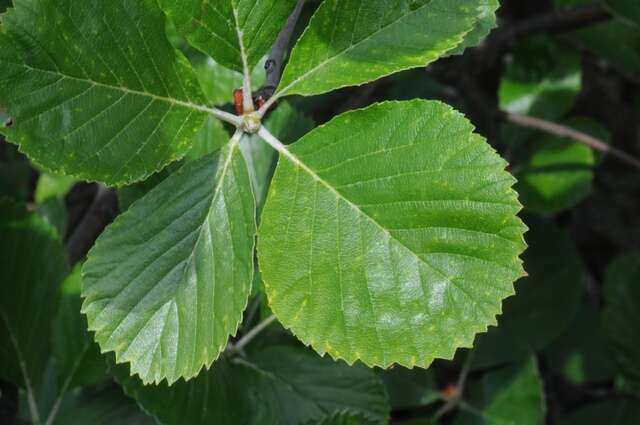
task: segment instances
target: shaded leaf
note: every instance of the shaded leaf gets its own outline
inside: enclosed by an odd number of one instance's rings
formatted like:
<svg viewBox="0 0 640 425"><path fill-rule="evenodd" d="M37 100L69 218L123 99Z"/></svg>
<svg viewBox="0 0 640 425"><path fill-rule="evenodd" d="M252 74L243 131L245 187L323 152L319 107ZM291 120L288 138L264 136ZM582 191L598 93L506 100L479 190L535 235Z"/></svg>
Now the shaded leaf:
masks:
<svg viewBox="0 0 640 425"><path fill-rule="evenodd" d="M144 414L136 404L125 396L118 388L112 387L98 393L90 395L85 395L76 400L73 406L70 406L67 411L61 413L56 421L53 422L54 425L111 425L115 424L122 425L152 425L156 424L153 418Z"/></svg>
<svg viewBox="0 0 640 425"><path fill-rule="evenodd" d="M223 425L298 425L306 421L322 418L335 412L347 409L364 414L379 423L388 418L388 408L383 387L374 372L362 366L351 367L322 358L307 350L284 346L270 346L254 353L247 358L220 358L209 371L204 371L194 380L187 382L180 381L169 387L163 383L158 386L143 386L135 376L129 376L126 369L121 366L115 369L115 375L127 393L136 399L145 410L157 417L160 422L167 425L206 425L210 424Z"/></svg>
<svg viewBox="0 0 640 425"><path fill-rule="evenodd" d="M631 23L640 27L640 3L635 0L606 0L606 4L612 11L617 16L621 19L626 20Z"/></svg>
<svg viewBox="0 0 640 425"><path fill-rule="evenodd" d="M474 367L490 367L502 363L522 359L545 346L567 328L579 309L582 289L583 270L575 246L567 234L554 225L545 223L540 220L528 220L531 229L526 238L530 248L524 253L524 264L529 276L516 283L516 296L505 300L502 315L498 317L498 326L490 328L486 334L479 335L476 341L473 362Z"/></svg>
<svg viewBox="0 0 640 425"><path fill-rule="evenodd" d="M635 425L640 423L640 402L632 400L614 400L601 402L589 405L578 410L562 418L558 421L558 425L600 425L604 424L611 425Z"/></svg>
<svg viewBox="0 0 640 425"><path fill-rule="evenodd" d="M201 106L204 101L195 73L185 58L168 43L164 31L164 18L154 0L126 1L22 0L5 15L0 40L0 96L7 105L13 126L1 129L10 140L16 142L31 159L53 172L116 185L143 178L185 154L206 115Z"/></svg>
<svg viewBox="0 0 640 425"><path fill-rule="evenodd" d="M400 367L395 367L389 370L381 371L383 380L390 398L390 403L393 409L406 409L426 405L441 399L440 392L434 376L431 370L417 369L408 369Z"/></svg>
<svg viewBox="0 0 640 425"><path fill-rule="evenodd" d="M208 102L215 105L222 105L232 103L234 90L242 87L243 81L243 77L241 73L227 68L216 62L211 57L196 64L195 69ZM251 76L252 89L256 90L262 86L266 79L266 74L263 63L259 63L252 71Z"/></svg>
<svg viewBox="0 0 640 425"><path fill-rule="evenodd" d="M167 178L119 217L100 237L91 251L83 268L83 309L102 351L114 351L118 362L130 362L132 373L140 375L145 383L167 380L172 383L181 377L192 378L205 366L211 365L236 330L247 302L253 275L253 248L255 232L255 206L245 163L235 140L223 148L217 156L209 156L187 164Z"/></svg>
<svg viewBox="0 0 640 425"><path fill-rule="evenodd" d="M609 346L619 370L629 385L636 391L640 391L640 346L637 340L640 333L640 253L634 252L615 261L607 270L605 281L605 309L603 313L603 322L605 333L609 342Z"/></svg>
<svg viewBox="0 0 640 425"><path fill-rule="evenodd" d="M551 344L545 352L548 366L570 382L576 384L605 381L613 378L615 374L615 368L612 360L606 349L606 342L602 330L600 313L588 305L584 305L573 321L570 327Z"/></svg>
<svg viewBox="0 0 640 425"><path fill-rule="evenodd" d="M0 292L0 377L26 389L29 393L39 384L43 376L50 353L50 327L58 305L60 284L68 272L68 268L63 247L54 229L37 215L28 213L20 206L5 200L0 200Z"/></svg>
<svg viewBox="0 0 640 425"><path fill-rule="evenodd" d="M402 70L424 66L460 45L482 15L487 0L327 0L322 3L312 18L308 27L292 51L290 60L285 69L278 91L283 95L299 94L304 95L320 94L343 87L362 84Z"/></svg>
<svg viewBox="0 0 640 425"><path fill-rule="evenodd" d="M518 365L508 367L488 374L483 377L479 389L478 400L472 402L474 408L465 410L456 421L455 425L543 425L545 421L545 403L542 383L534 356Z"/></svg>
<svg viewBox="0 0 640 425"><path fill-rule="evenodd" d="M506 164L461 115L440 102L414 101L377 104L367 109L346 113L306 135L281 157L264 209L259 234L258 251L263 280L272 310L282 324L317 351L352 362L359 359L369 366L428 366L435 357L450 358L458 347L471 345L474 335L495 323L503 299L513 293L513 282L523 275L519 254L524 250L524 226L516 215L521 207L511 187L515 180L504 170Z"/></svg>
<svg viewBox="0 0 640 425"><path fill-rule="evenodd" d="M52 342L56 371L65 391L78 386L100 383L106 379L106 365L105 360L100 353L98 345L93 341L93 336L88 332L86 318L80 314L82 301L80 296L81 284L81 266L76 266L72 272L64 281L61 288L61 298L59 308L53 323Z"/></svg>
<svg viewBox="0 0 640 425"><path fill-rule="evenodd" d="M526 208L537 213L557 213L572 208L589 196L592 190L593 170L596 161L594 153L590 147L579 144L570 139L551 136L547 136L531 142L535 145L535 150L522 169L517 175L519 181L516 187ZM598 123L585 118L573 118L563 124L604 140L609 140L610 136Z"/></svg>

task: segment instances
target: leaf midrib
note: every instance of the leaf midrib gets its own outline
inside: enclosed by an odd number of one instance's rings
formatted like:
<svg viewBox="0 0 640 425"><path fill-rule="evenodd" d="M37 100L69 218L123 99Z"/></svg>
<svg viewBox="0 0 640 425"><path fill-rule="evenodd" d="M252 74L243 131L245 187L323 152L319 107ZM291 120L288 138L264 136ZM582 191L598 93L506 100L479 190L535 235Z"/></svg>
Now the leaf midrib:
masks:
<svg viewBox="0 0 640 425"><path fill-rule="evenodd" d="M153 93L131 89L126 87L104 83L89 79L71 76L63 73L40 68L33 67L25 64L3 61L2 63L7 63L22 68L51 75L54 75L61 78L57 82L67 79L67 80L76 81L93 86L101 87L134 95L146 97L173 105L177 105L186 108L209 114L211 113L211 109L203 105L200 105L170 97L157 95Z"/></svg>
<svg viewBox="0 0 640 425"><path fill-rule="evenodd" d="M311 74L352 50L376 36L381 32L386 30L391 27L394 26L406 18L412 16L428 6L431 6L431 1L411 11L408 14L400 16L399 18L385 26L382 27L356 43L339 52L333 56L323 61L311 69L294 80L281 90L278 90L277 96L281 96L286 94L293 87L309 76ZM464 36L474 28L471 29L461 34L460 40L457 45L448 50L452 50L464 40ZM299 39L302 39L311 26L309 25L303 34Z"/></svg>

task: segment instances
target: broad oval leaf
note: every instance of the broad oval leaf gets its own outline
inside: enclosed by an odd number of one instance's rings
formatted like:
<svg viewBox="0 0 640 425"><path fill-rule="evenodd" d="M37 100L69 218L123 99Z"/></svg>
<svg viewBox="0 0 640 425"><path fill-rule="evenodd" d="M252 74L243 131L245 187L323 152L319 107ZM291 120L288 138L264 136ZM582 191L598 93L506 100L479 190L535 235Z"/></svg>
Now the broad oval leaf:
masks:
<svg viewBox="0 0 640 425"><path fill-rule="evenodd" d="M197 161L189 162L136 202L101 235L83 267L83 312L87 314L90 329L96 332L95 337L103 351L114 351L118 362L131 362L131 373L139 374L144 382L160 382L165 378L171 383L181 377L191 378L217 358L231 334L235 333L248 299L253 273L253 250L255 234L255 206L247 170L236 140L224 147L217 157L207 156Z"/></svg>
<svg viewBox="0 0 640 425"><path fill-rule="evenodd" d="M482 15L486 0L326 0L320 6L312 18L308 27L291 53L291 58L284 72L279 88L280 95L311 95L323 93L342 87L362 84L402 70L424 66L460 45Z"/></svg>
<svg viewBox="0 0 640 425"><path fill-rule="evenodd" d="M522 237L526 228L516 215L521 207L512 188L515 179L504 170L506 164L480 136L472 133L473 125L449 107L439 102L413 101L378 104L366 109L344 114L300 139L280 160L263 213L258 245L261 270L270 305L278 319L306 344L311 344L316 351L352 362L358 359L369 365L386 367L394 363L410 367L429 365L435 357L450 358L457 347L470 346L474 335L495 323L503 298L513 294L513 282L524 274L518 257L526 247Z"/></svg>
<svg viewBox="0 0 640 425"><path fill-rule="evenodd" d="M154 0L127 1L75 0L22 0L4 16L0 41L0 94L14 124L2 130L34 161L52 171L116 185L141 179L186 153L205 116L201 105L204 99L195 73L185 58L168 43L164 31L164 18Z"/></svg>
<svg viewBox="0 0 640 425"><path fill-rule="evenodd" d="M190 44L207 54L223 65L236 71L243 72L243 63L242 56L246 56L248 68L252 69L272 45L296 4L296 0L218 0L214 2L207 0L160 0L159 4L172 20L180 33L186 37Z"/></svg>
<svg viewBox="0 0 640 425"><path fill-rule="evenodd" d="M144 409L165 425L261 425L265 424L298 425L347 409L357 413L376 423L387 423L389 410L384 387L375 372L361 365L352 367L319 357L309 350L282 345L272 345L241 357L219 359L209 371L201 373L196 379L188 382L178 382L170 386L163 383L158 386L145 386L134 376L129 376L125 367L113 368L115 378L123 387L126 393L135 398Z"/></svg>
<svg viewBox="0 0 640 425"><path fill-rule="evenodd" d="M0 378L13 383L27 390L28 395L32 395L32 390L40 384L51 350L51 326L59 301L59 287L68 271L68 267L63 246L54 228L37 215L28 213L23 207L0 198Z"/></svg>

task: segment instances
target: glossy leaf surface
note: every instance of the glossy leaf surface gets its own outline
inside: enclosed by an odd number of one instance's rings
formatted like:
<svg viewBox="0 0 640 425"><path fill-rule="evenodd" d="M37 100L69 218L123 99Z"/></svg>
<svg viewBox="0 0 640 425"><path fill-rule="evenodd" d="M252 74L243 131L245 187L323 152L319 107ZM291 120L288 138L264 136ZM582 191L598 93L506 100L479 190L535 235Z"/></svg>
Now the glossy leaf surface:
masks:
<svg viewBox="0 0 640 425"><path fill-rule="evenodd" d="M321 4L291 54L291 58L285 70L279 88L281 94L315 95L347 86L362 84L402 70L424 66L460 45L482 15L486 0L327 0Z"/></svg>
<svg viewBox="0 0 640 425"><path fill-rule="evenodd" d="M253 250L255 231L255 208L248 173L236 140L232 141L215 156L208 156L189 163L166 179L140 200L136 202L100 236L83 269L83 312L87 314L90 330L94 331L102 351L114 351L118 362L130 362L132 373L140 375L144 383L159 382L166 378L171 383L181 377L192 378L205 366L209 366L225 346L229 335L235 334L249 295L253 272Z"/></svg>
<svg viewBox="0 0 640 425"><path fill-rule="evenodd" d="M185 154L206 116L199 105L205 102L195 74L185 58L168 43L164 30L164 18L154 0L127 1L23 0L5 15L0 36L0 95L13 121L13 126L1 130L35 162L54 172L116 185L141 179Z"/></svg>
<svg viewBox="0 0 640 425"><path fill-rule="evenodd" d="M449 107L438 102L416 101L378 104L366 109L344 114L306 135L280 158L263 213L259 236L258 251L263 280L272 310L283 325L321 354L327 353L351 363L358 359L371 366L428 366L435 357L450 358L458 347L471 345L474 335L494 323L503 299L513 293L513 282L524 274L518 257L524 249L524 225L516 215L521 208L512 187L515 179L504 170L506 163L474 131L470 123Z"/></svg>

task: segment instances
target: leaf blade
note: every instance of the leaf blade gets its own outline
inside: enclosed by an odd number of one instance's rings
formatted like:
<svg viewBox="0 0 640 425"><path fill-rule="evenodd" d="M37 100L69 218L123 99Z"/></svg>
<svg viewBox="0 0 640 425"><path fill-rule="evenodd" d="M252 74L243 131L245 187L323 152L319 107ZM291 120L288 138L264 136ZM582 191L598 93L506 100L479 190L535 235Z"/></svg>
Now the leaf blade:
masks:
<svg viewBox="0 0 640 425"><path fill-rule="evenodd" d="M354 0L343 1L331 0L323 2L312 18L308 27L292 51L290 60L285 69L278 92L279 96L296 94L305 96L319 94L343 87L362 84L399 71L426 65L461 44L466 34L473 29L478 16L478 5L482 0L467 1L435 0L431 1L379 0L372 1Z"/></svg>
<svg viewBox="0 0 640 425"><path fill-rule="evenodd" d="M164 18L154 1L144 0L134 4L121 0L107 4L97 0L81 3L66 0L62 2L27 0L19 3L5 15L0 41L1 51L0 94L6 102L15 125L2 131L37 163L52 171L116 185L141 179L183 155L203 121L207 111L202 105L204 98L193 70L184 56L170 46L164 33Z"/></svg>
<svg viewBox="0 0 640 425"><path fill-rule="evenodd" d="M229 335L235 333L248 299L253 273L253 249L255 230L255 206L246 167L235 139L224 147L213 163L211 155L186 164L182 169L168 177L143 198L131 206L98 240L83 268L83 312L87 314L90 330L96 331L96 338L103 351L114 351L118 362L129 362L133 373L139 374L144 382L159 382L166 378L171 383L181 377L190 378L198 374L203 366L209 367L226 344ZM131 228L142 234L131 234Z"/></svg>
<svg viewBox="0 0 640 425"><path fill-rule="evenodd" d="M513 294L513 282L523 274L518 256L525 247L522 237L525 227L516 215L521 208L511 187L514 180L504 169L505 163L473 132L470 124L440 102L417 101L381 104L343 115L307 135L281 157L260 225L258 248L261 271L272 310L284 326L290 328L296 336L322 354L326 353L351 363L358 359L369 365L386 367L393 363L405 366L428 366L435 357L451 357L458 346L470 346L474 335L494 323L503 298ZM443 122L439 128L428 128L435 121ZM477 185L470 190L466 183L475 180ZM476 307L470 317L469 304ZM495 248L484 252L483 245Z"/></svg>

